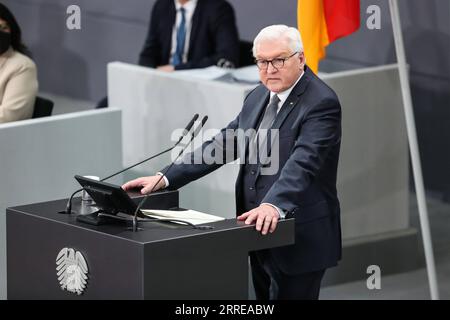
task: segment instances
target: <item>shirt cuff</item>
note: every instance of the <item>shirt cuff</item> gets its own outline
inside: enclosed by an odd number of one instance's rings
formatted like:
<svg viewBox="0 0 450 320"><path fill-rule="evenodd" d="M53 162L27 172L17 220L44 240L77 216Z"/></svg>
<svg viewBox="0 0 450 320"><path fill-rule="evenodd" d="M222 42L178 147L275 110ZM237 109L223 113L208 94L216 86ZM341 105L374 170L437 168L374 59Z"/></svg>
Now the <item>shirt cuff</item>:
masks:
<svg viewBox="0 0 450 320"><path fill-rule="evenodd" d="M166 189L169 185L169 182L167 178L163 173L159 172L157 172L156 175L164 176L163 177L163 179L165 183L165 187Z"/></svg>
<svg viewBox="0 0 450 320"><path fill-rule="evenodd" d="M272 204L268 203L261 203L261 205L263 204L268 205L276 209L278 212L280 218L283 219L286 217L286 212L283 210Z"/></svg>

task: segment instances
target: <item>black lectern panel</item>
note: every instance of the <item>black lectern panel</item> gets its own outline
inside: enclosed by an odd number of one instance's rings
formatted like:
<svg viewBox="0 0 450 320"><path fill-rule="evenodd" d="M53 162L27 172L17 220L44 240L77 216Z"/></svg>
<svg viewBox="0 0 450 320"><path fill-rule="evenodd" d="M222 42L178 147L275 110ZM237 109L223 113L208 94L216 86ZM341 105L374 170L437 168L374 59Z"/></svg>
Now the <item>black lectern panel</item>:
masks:
<svg viewBox="0 0 450 320"><path fill-rule="evenodd" d="M294 223L292 219L280 222L276 232L265 236L260 235L254 228L232 219L209 224L215 227L211 230L195 230L187 226L162 223L153 223L142 225L143 231L133 232L120 223L101 226L86 225L77 221L75 215L63 215L56 213L65 207L67 200L58 200L7 209L7 249L8 299L247 299L248 289L248 252L261 249L292 244L294 240ZM78 197L74 202L73 209L79 212L88 212ZM164 195L172 207L175 198L178 206L178 191Z"/></svg>

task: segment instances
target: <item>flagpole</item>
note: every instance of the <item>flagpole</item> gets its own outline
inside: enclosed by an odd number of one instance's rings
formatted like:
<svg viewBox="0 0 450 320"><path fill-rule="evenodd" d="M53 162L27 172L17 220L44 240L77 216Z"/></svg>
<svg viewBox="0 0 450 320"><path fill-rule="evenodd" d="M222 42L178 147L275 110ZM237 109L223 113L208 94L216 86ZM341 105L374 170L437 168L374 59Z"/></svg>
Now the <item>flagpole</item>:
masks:
<svg viewBox="0 0 450 320"><path fill-rule="evenodd" d="M416 129L412 103L408 72L401 27L401 23L398 6L398 0L389 0L393 32L399 70L400 79L406 123L410 152L416 192L424 248L430 292L432 300L438 300L439 296L433 250L430 232L424 185Z"/></svg>

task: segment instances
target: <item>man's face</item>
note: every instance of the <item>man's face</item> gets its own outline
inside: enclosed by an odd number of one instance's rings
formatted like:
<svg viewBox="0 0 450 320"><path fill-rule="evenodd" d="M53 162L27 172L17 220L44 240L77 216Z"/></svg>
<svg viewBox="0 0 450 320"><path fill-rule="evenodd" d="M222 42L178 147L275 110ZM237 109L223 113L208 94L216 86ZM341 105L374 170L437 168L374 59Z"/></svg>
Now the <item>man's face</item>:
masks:
<svg viewBox="0 0 450 320"><path fill-rule="evenodd" d="M269 61L276 59L284 59L290 57L290 58L284 61L284 65L278 68L274 67L272 63L268 63L267 68L263 68L259 70L260 78L263 84L271 91L277 93L282 92L291 87L300 76L304 69L305 61L303 52L294 54L289 47L286 39L279 39L275 40L263 40L259 42L256 48L256 60Z"/></svg>

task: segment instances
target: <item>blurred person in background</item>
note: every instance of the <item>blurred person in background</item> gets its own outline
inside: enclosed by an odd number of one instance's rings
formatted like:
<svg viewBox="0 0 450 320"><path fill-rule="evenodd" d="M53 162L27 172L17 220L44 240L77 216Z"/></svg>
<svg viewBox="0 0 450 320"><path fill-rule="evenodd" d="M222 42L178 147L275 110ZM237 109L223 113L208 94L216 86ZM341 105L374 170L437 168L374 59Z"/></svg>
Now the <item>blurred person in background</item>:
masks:
<svg viewBox="0 0 450 320"><path fill-rule="evenodd" d="M155 68L164 71L169 71L207 67L212 65L225 64L230 67L237 67L239 56L239 40L234 11L231 5L226 0L158 0L152 10L148 34L139 59L139 65Z"/></svg>
<svg viewBox="0 0 450 320"><path fill-rule="evenodd" d="M139 65L167 72L172 72L176 70L181 70L208 67L214 65L221 67L232 68L238 66L240 44L233 7L226 0L157 0L152 9L148 32L143 49L139 57ZM108 107L108 98L104 97L95 108L103 108Z"/></svg>
<svg viewBox="0 0 450 320"><path fill-rule="evenodd" d="M34 105L38 89L37 72L35 63L29 57L29 53L22 41L21 30L16 20L13 15L6 6L0 3L0 123L4 123L32 118Z"/></svg>

